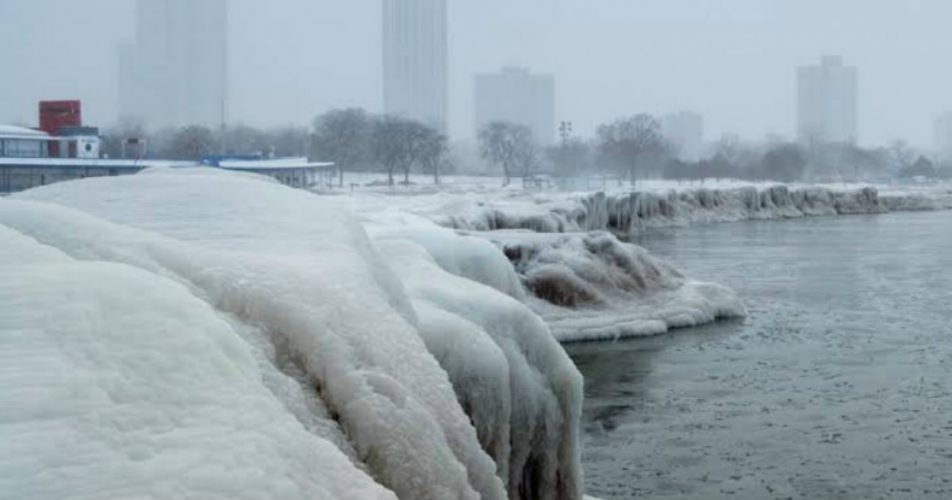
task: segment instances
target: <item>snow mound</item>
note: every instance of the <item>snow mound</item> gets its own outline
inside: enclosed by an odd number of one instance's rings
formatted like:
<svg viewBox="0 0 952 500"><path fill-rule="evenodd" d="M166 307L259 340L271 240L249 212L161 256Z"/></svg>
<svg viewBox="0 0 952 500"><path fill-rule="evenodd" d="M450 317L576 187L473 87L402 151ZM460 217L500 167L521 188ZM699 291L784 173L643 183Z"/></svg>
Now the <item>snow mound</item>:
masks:
<svg viewBox="0 0 952 500"><path fill-rule="evenodd" d="M78 260L0 224L0 441L0 488L8 498L140 498L173 499L198 496L245 498L397 499L395 495L377 484L332 443L309 431L261 381L279 375L263 371L253 352L223 317L180 283L131 266L111 262ZM1 201L0 210L8 220L13 202ZM49 223L69 222L52 218Z"/></svg>
<svg viewBox="0 0 952 500"><path fill-rule="evenodd" d="M788 188L785 184L759 188L752 186L729 189L698 189L682 191L584 194L562 202L518 207L486 205L477 209L435 217L440 224L453 228L482 231L510 229L522 229L545 233L574 232L596 230L609 230L622 237L627 237L646 227L668 227L703 222L719 222L755 219L777 219L827 215L883 213L889 208L881 201L875 188L867 187L846 191L837 191L823 187Z"/></svg>
<svg viewBox="0 0 952 500"><path fill-rule="evenodd" d="M470 236L437 226L432 222L419 217L404 215L398 223L389 217L385 223L379 220L368 224L368 230L376 241L399 239L412 241L424 247L429 255L447 272L493 288L520 301L524 301L526 297L525 290L509 262L494 244L482 238Z"/></svg>
<svg viewBox="0 0 952 500"><path fill-rule="evenodd" d="M643 248L619 241L613 234L603 232L556 234L513 232L496 232L483 235L499 245L536 299L529 303L546 320L556 338L562 341L592 340L664 333L671 328L694 326L720 319L744 316L746 311L736 293L725 286L688 280L670 265L653 257Z"/></svg>
<svg viewBox="0 0 952 500"><path fill-rule="evenodd" d="M13 331L52 321L71 341L69 354L96 366L105 358L97 351L107 344L130 378L143 381L136 395L150 401L136 421L176 411L160 425L142 430L143 440L181 432L191 437L178 448L150 448L154 456L199 457L210 471L165 492L148 489L176 476L167 468L140 467L134 471L142 483L132 483L110 472L115 460L102 450L128 439L124 425L91 429L77 477L94 483L104 477L127 486L123 495L154 497L210 496L359 498L482 499L582 498L578 434L582 379L543 321L521 302L526 293L505 257L490 243L429 225L401 235L380 233L376 248L360 224L331 200L244 175L154 169L143 175L59 183L0 200L0 229L18 237L0 237L0 256L15 255L36 268L11 282L21 286L30 274L60 275L55 259L98 269L74 278L77 290L63 293L60 281L22 288L12 310L31 300L35 314L14 319ZM166 382L184 350L196 370L212 371L217 354L195 339L212 337L243 353L242 364L195 390ZM42 454L43 446L61 447L67 435L42 438L38 430L20 439L16 455L0 462L23 468L16 456L42 470L56 457ZM155 285L155 293L145 293L102 269L121 269ZM69 299L75 295L98 301L95 310L109 312L99 325ZM55 475L44 487L90 491L67 476ZM26 394L11 392L19 377L4 378L2 401L25 402ZM171 409L149 399L157 385L178 398ZM23 426L43 426L53 409L45 406L23 420ZM163 287L174 289L183 305L163 306L157 297ZM11 335L10 357L31 348L24 336ZM138 334L110 335L105 345L89 333L106 328ZM122 400L101 408L105 419L124 410ZM179 327L165 319L188 322L188 306L205 315ZM219 419L206 423L204 413L190 414L193 402ZM88 391L107 391L102 380L87 380ZM146 352L152 363L140 363L126 351ZM83 398L65 402L66 412L83 407ZM253 459L267 461L261 469L242 468ZM242 449L245 434L255 451ZM81 414L69 425L87 425ZM234 376L247 385L227 386ZM122 319L140 307L135 321ZM134 345L141 340L151 347L144 351ZM40 485L23 479L22 489Z"/></svg>

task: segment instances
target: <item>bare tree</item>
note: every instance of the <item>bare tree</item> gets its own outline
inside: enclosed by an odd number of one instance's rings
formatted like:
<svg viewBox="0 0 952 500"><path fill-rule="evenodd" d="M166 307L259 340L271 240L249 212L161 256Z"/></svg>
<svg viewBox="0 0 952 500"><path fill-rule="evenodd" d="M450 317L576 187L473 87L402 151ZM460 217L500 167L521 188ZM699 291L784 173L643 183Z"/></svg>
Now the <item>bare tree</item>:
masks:
<svg viewBox="0 0 952 500"><path fill-rule="evenodd" d="M214 134L208 127L193 125L179 129L173 133L169 147L170 156L175 159L188 160L197 160L213 152L216 143Z"/></svg>
<svg viewBox="0 0 952 500"><path fill-rule="evenodd" d="M393 173L401 163L402 157L405 153L399 138L400 130L402 120L396 117L390 116L384 116L375 123L372 136L373 152L374 158L385 170L388 174L388 182L390 186L394 185Z"/></svg>
<svg viewBox="0 0 952 500"><path fill-rule="evenodd" d="M440 184L440 171L447 158L448 151L448 140L446 136L429 127L420 147L420 161L425 171L433 174L435 184Z"/></svg>
<svg viewBox="0 0 952 500"><path fill-rule="evenodd" d="M719 157L726 162L736 166L740 164L744 155L743 148L739 137L734 134L724 134L714 143L714 156Z"/></svg>
<svg viewBox="0 0 952 500"><path fill-rule="evenodd" d="M889 146L889 150L894 167L895 172L899 172L910 167L916 159L916 153L904 140L896 140Z"/></svg>
<svg viewBox="0 0 952 500"><path fill-rule="evenodd" d="M523 125L502 121L495 121L489 123L479 131L480 153L483 159L494 165L502 167L504 176L504 186L509 185L514 170L521 167L525 170L531 166L528 159L535 157L537 148L530 129Z"/></svg>
<svg viewBox="0 0 952 500"><path fill-rule="evenodd" d="M387 171L389 185L394 186L393 173L399 169L404 173L404 182L409 184L409 174L414 164L420 162L424 152L424 144L431 129L416 121L394 116L384 116L378 120L374 127L372 137L374 157L379 164Z"/></svg>
<svg viewBox="0 0 952 500"><path fill-rule="evenodd" d="M540 162L540 149L536 143L530 140L516 149L514 158L515 166L522 178L524 188L531 177L532 178L538 170Z"/></svg>
<svg viewBox="0 0 952 500"><path fill-rule="evenodd" d="M329 111L315 119L314 124L313 149L312 154L334 161L338 169L339 177L339 186L343 186L343 174L346 169L352 169L357 165L368 159L371 153L371 135L375 133L372 119L363 109L355 108Z"/></svg>
<svg viewBox="0 0 952 500"><path fill-rule="evenodd" d="M401 157L400 167L404 175L404 185L410 185L409 175L414 165L420 163L424 154L425 144L434 130L421 123L413 120L402 120L403 125L399 131L399 136L403 143L404 153Z"/></svg>
<svg viewBox="0 0 952 500"><path fill-rule="evenodd" d="M267 134L270 144L270 148L276 156L282 157L293 156L307 156L310 148L310 134L306 127L292 126L287 126L272 130Z"/></svg>
<svg viewBox="0 0 952 500"><path fill-rule="evenodd" d="M263 155L269 152L269 141L264 132L256 128L243 125L239 125L231 127L227 127L224 132L225 135L224 140L228 154L247 155Z"/></svg>
<svg viewBox="0 0 952 500"><path fill-rule="evenodd" d="M763 178L787 182L792 182L802 179L806 165L806 156L803 150L799 145L792 143L780 144L773 147L765 154L761 161L760 170Z"/></svg>
<svg viewBox="0 0 952 500"><path fill-rule="evenodd" d="M130 152L126 151L129 141L135 141L135 144L145 143L148 134L141 122L127 118L123 118L114 126L104 131L102 135L102 143L101 150L105 157L110 158L123 158L126 154L130 154L134 157L141 157L145 152L143 147L134 152Z"/></svg>
<svg viewBox="0 0 952 500"><path fill-rule="evenodd" d="M638 168L650 160L658 160L667 152L659 121L648 114L640 114L629 118L619 119L612 123L601 125L597 131L599 142L599 150L602 157L627 172L630 183L634 183Z"/></svg>
<svg viewBox="0 0 952 500"><path fill-rule="evenodd" d="M589 143L581 139L572 137L565 140L560 144L548 148L546 153L556 170L556 174L563 177L571 177L579 174L579 172L591 168L591 148Z"/></svg>

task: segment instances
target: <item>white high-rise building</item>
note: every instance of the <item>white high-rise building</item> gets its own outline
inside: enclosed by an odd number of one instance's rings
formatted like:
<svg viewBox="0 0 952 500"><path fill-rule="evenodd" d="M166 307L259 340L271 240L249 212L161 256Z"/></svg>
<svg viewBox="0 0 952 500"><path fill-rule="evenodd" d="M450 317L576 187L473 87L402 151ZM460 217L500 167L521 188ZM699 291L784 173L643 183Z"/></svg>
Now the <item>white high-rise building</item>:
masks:
<svg viewBox="0 0 952 500"><path fill-rule="evenodd" d="M934 136L936 152L942 161L952 160L952 111L941 114L935 121Z"/></svg>
<svg viewBox="0 0 952 500"><path fill-rule="evenodd" d="M383 0L383 91L385 113L421 121L446 133L447 127L447 0Z"/></svg>
<svg viewBox="0 0 952 500"><path fill-rule="evenodd" d="M858 135L858 79L856 67L844 66L842 58L838 56L824 56L820 65L814 65L798 68L798 138L802 143L816 142L855 143Z"/></svg>
<svg viewBox="0 0 952 500"><path fill-rule="evenodd" d="M661 120L662 130L666 140L674 147L678 158L685 161L698 161L702 154L704 135L704 126L703 117L697 113L685 111L664 115Z"/></svg>
<svg viewBox="0 0 952 500"><path fill-rule="evenodd" d="M476 75L475 80L475 110L477 131L492 121L506 121L521 124L529 127L537 141L543 145L551 144L554 140L556 131L555 118L554 78L550 75L530 73L528 69L520 68L504 68L500 73Z"/></svg>
<svg viewBox="0 0 952 500"><path fill-rule="evenodd" d="M120 113L123 117L140 120L150 127L197 125L213 126L222 122L227 91L227 0L138 0L136 6L136 40L120 48Z"/></svg>

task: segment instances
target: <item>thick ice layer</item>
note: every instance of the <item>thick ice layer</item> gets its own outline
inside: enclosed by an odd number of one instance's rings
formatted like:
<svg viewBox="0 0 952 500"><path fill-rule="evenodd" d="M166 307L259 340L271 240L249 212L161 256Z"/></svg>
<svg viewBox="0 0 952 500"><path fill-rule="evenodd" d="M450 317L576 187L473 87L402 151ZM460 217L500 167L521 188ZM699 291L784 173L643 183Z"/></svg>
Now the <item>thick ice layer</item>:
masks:
<svg viewBox="0 0 952 500"><path fill-rule="evenodd" d="M821 187L805 187L792 189L782 185L763 188L749 187L729 189L700 189L662 193L644 192L606 194L602 193L582 195L563 202L533 206L497 208L491 205L478 209L436 217L437 221L450 227L474 230L525 229L544 233L598 230L609 230L621 236L633 234L643 227L674 226L698 222L717 222L756 219L795 218L809 216L887 212L888 207L880 201L876 188L868 187L847 191L836 191Z"/></svg>
<svg viewBox="0 0 952 500"><path fill-rule="evenodd" d="M477 282L495 289L520 301L524 301L526 297L524 288L509 262L496 245L483 238L463 235L451 230L436 226L433 222L410 214L401 213L397 216L378 216L368 224L368 230L375 240L382 241L393 239L401 239L413 241L424 247L431 257L447 272Z"/></svg>
<svg viewBox="0 0 952 500"><path fill-rule="evenodd" d="M671 266L651 256L643 248L622 242L608 232L552 234L521 231L474 232L463 236L421 218L406 214L373 217L368 226L376 240L405 239L421 244L442 268L451 273L495 288L526 303L546 320L556 338L561 341L593 340L664 333L671 328L701 325L723 318L743 316L746 312L736 293L727 287L687 279Z"/></svg>
<svg viewBox="0 0 952 500"><path fill-rule="evenodd" d="M529 301L535 311L542 315L560 341L590 340L663 333L670 328L701 325L717 319L744 316L745 309L735 292L725 286L688 280L671 266L653 257L641 247L621 242L612 234L605 232L558 234L515 232L494 232L483 235L499 244L536 300Z"/></svg>
<svg viewBox="0 0 952 500"><path fill-rule="evenodd" d="M5 498L154 498L158 499L203 498L396 499L395 495L377 484L321 433L307 428L309 422L298 420L274 388L295 387L295 383L259 362L254 352L224 318L182 284L132 266L104 261L77 260L0 223L0 493ZM15 214L5 211L17 202L0 201L4 220ZM46 211L50 224L71 222ZM329 419L319 425L336 427ZM310 424L321 419L315 412Z"/></svg>
<svg viewBox="0 0 952 500"><path fill-rule="evenodd" d="M378 241L378 245L404 281L420 312L420 325L428 345L445 366L489 453L495 457L500 473L508 476L509 496L514 499L580 498L582 489L578 427L583 382L573 364L552 336L544 322L521 302L492 288L449 273L438 265L425 248L409 239L399 239L392 233L386 238ZM452 348L457 343L469 344L465 349ZM432 243L440 238L421 238ZM419 238L419 230L409 232ZM462 354L466 359L453 359Z"/></svg>
<svg viewBox="0 0 952 500"><path fill-rule="evenodd" d="M353 472L364 466L375 479L405 499L506 498L506 487L484 447L499 457L506 453L490 443L504 432L497 424L481 419L483 443L458 402L447 374L427 350L416 327L418 316L402 285L375 252L361 228L347 215L314 195L239 176L205 176L158 172L146 175L65 183L27 192L0 203L0 222L76 259L123 263L182 284L197 298L212 306L206 309L241 326L230 332L280 364L284 384L291 382L317 396L307 403L295 389L284 395L289 412L310 414L323 405L344 432L304 423L311 436L329 444L345 435L350 445L341 447L360 461ZM548 394L522 394L527 402L545 401L547 412L534 412L535 417L556 420L573 429L559 428L567 440L574 443L581 393L561 389L576 398L569 402ZM578 455L558 446L550 451L534 441L527 462L562 471L578 468ZM509 325L513 338L545 331L540 319ZM551 487L542 471L534 471L517 484L541 491ZM573 475L560 476L561 498L579 498ZM437 315L421 308L426 325L438 324ZM462 359L466 356L452 347L438 354ZM486 317L460 317L484 329ZM532 347L512 340L510 346L515 353ZM439 330L424 328L424 338L439 338ZM103 439L122 439L122 431L99 436ZM145 372L143 378L160 378L161 373ZM565 361L565 354L552 342L556 353ZM41 204L18 201L26 199L46 202Z"/></svg>

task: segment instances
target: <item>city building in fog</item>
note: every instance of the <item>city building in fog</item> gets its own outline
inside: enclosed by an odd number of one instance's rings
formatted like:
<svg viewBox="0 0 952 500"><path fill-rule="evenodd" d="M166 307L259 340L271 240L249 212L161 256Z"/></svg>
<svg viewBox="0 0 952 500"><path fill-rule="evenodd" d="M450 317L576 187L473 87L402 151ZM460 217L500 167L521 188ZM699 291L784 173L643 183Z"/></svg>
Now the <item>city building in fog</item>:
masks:
<svg viewBox="0 0 952 500"><path fill-rule="evenodd" d="M382 0L383 18L383 92L385 112L423 122L445 132L447 127L447 0Z"/></svg>
<svg viewBox="0 0 952 500"><path fill-rule="evenodd" d="M952 112L945 112L938 117L935 122L934 136L936 152L941 160L952 160Z"/></svg>
<svg viewBox="0 0 952 500"><path fill-rule="evenodd" d="M697 113L685 111L664 115L661 120L662 131L666 140L672 145L678 158L685 161L696 161L700 159L704 143L704 128L703 117Z"/></svg>
<svg viewBox="0 0 952 500"><path fill-rule="evenodd" d="M844 66L842 58L838 56L823 56L821 64L802 67L798 69L798 100L797 129L798 139L804 143L816 142L855 143L858 135L858 82L857 71L855 67Z"/></svg>
<svg viewBox="0 0 952 500"><path fill-rule="evenodd" d="M210 126L218 125L223 119L227 88L227 0L138 0L136 4L136 41L120 47L120 116L140 121L150 127L179 126L196 124Z"/></svg>
<svg viewBox="0 0 952 500"><path fill-rule="evenodd" d="M477 75L475 79L475 114L477 131L492 121L507 121L528 126L539 143L545 145L551 144L554 140L556 131L555 116L554 78L550 75L530 73L528 69L520 68L505 68L499 73Z"/></svg>

